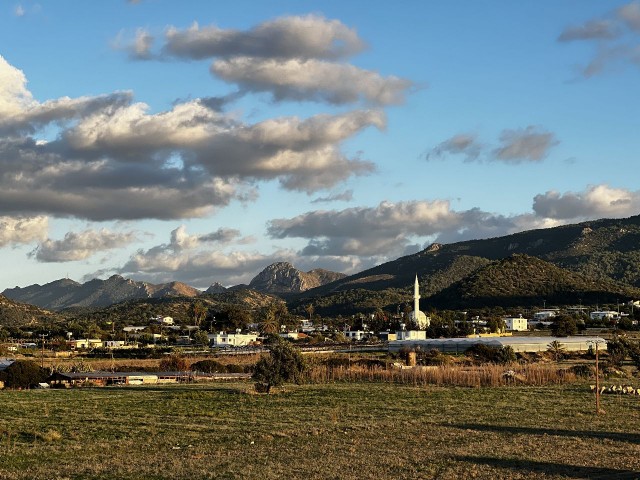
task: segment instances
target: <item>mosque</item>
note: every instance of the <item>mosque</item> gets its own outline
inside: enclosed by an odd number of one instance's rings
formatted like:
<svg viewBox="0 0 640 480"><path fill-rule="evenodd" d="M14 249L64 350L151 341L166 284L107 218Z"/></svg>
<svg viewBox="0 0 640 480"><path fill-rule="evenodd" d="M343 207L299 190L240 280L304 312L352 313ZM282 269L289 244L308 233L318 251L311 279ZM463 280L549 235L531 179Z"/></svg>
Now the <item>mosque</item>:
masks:
<svg viewBox="0 0 640 480"><path fill-rule="evenodd" d="M410 313L410 319L415 322L416 326L421 330L426 329L430 324L430 318L426 316L424 312L420 311L419 306L420 295L419 292L419 284L417 274L416 274L414 286L414 305L413 312Z"/></svg>

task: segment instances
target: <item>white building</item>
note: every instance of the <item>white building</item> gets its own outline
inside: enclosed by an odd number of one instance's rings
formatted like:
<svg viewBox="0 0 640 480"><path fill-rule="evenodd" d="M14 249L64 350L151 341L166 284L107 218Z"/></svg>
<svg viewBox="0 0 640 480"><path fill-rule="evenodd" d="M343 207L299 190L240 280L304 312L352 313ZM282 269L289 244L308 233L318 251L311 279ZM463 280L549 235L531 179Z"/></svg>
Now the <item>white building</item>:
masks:
<svg viewBox="0 0 640 480"><path fill-rule="evenodd" d="M151 319L151 321L153 321L159 324L164 325L173 325L175 320L171 317L167 316L156 316Z"/></svg>
<svg viewBox="0 0 640 480"><path fill-rule="evenodd" d="M426 330L400 330L396 332L396 341L405 341L422 340L426 340Z"/></svg>
<svg viewBox="0 0 640 480"><path fill-rule="evenodd" d="M544 321L556 316L556 311L554 310L544 310L534 313L533 318L534 321Z"/></svg>
<svg viewBox="0 0 640 480"><path fill-rule="evenodd" d="M102 340L98 339L88 339L84 339L72 340L67 341L68 346L72 349L80 349L95 348L99 348L103 346Z"/></svg>
<svg viewBox="0 0 640 480"><path fill-rule="evenodd" d="M616 319L619 317L618 312L614 311L595 311L590 313L590 319L593 320L603 320Z"/></svg>
<svg viewBox="0 0 640 480"><path fill-rule="evenodd" d="M528 328L528 323L527 319L521 317L508 317L504 318L506 326L506 331L526 331Z"/></svg>
<svg viewBox="0 0 640 480"><path fill-rule="evenodd" d="M209 340L213 347L233 346L231 347L247 346L257 341L257 334L251 334L253 333L245 334L235 333L231 334L223 332L215 334L208 334Z"/></svg>
<svg viewBox="0 0 640 480"><path fill-rule="evenodd" d="M356 341L362 340L366 337L367 333L361 330L356 330L358 331L345 331L344 334L348 339Z"/></svg>
<svg viewBox="0 0 640 480"><path fill-rule="evenodd" d="M419 293L419 286L417 274L415 278L414 289L414 307L413 312L410 313L410 319L413 320L419 329L426 329L430 324L430 317L427 317L419 308L419 301L421 297Z"/></svg>

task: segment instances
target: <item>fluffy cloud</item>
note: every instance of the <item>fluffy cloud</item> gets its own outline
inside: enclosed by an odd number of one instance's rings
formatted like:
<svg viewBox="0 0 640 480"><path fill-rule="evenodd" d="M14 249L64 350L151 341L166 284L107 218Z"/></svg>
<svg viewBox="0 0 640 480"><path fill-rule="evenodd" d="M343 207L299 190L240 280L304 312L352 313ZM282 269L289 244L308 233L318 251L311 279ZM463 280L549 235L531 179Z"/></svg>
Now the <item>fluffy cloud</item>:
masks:
<svg viewBox="0 0 640 480"><path fill-rule="evenodd" d="M238 85L243 93L256 92L266 92L271 94L274 100L321 101L337 104L360 102L382 106L402 103L406 94L414 84L408 80L392 76L384 77L376 72L362 69L346 63L337 61L361 52L365 45L354 30L337 21L315 15L283 17L260 24L246 31L227 30L214 26L200 27L197 23L184 31L171 26L165 33L165 41L160 53L151 52L154 39L146 30L138 30L134 40L123 46L119 38L114 42L117 47L128 51L132 57L143 60L169 57L185 59L216 58L211 67L211 73L227 82Z"/></svg>
<svg viewBox="0 0 640 480"><path fill-rule="evenodd" d="M299 253L316 256L331 255L335 256L356 255L361 257L384 256L399 256L415 238L437 238L442 241L446 241L493 236L509 233L517 227L517 222L525 223L526 219L513 217L498 216L476 209L459 212L452 210L449 201L437 200L436 201L382 202L375 207L357 207L336 211L319 210L306 213L290 219L273 219L268 226L268 234L274 238L296 237L309 239L309 244Z"/></svg>
<svg viewBox="0 0 640 480"><path fill-rule="evenodd" d="M529 126L527 128L515 130L505 130L501 133L500 138L501 145L493 151L496 160L508 163L539 162L547 156L551 148L559 143L554 134L543 130L537 127Z"/></svg>
<svg viewBox="0 0 640 480"><path fill-rule="evenodd" d="M163 50L167 54L173 56L194 59L217 57L242 56L281 58L314 58L337 59L358 53L364 49L365 45L354 30L349 28L337 20L330 20L318 15L284 17L262 23L247 31L227 30L212 26L201 27L196 23L186 30L182 30L172 27L167 30Z"/></svg>
<svg viewBox="0 0 640 480"><path fill-rule="evenodd" d="M235 57L227 59L215 61L211 67L212 73L228 82L237 84L246 91L269 92L276 101L289 100L317 100L337 104L353 103L360 100L377 105L399 104L403 102L405 93L413 85L410 81L393 76L383 77L378 73L361 69L352 65L335 63L311 59L263 59L248 57Z"/></svg>
<svg viewBox="0 0 640 480"><path fill-rule="evenodd" d="M640 210L640 193L601 185L591 187L584 192L560 194L554 191L534 197L533 212L507 216L484 211L477 208L455 211L447 201L439 200L434 201L382 202L374 207L357 207L340 210L316 210L291 218L274 219L269 222L268 233L272 238L301 238L309 240L307 245L298 253L302 256L311 256L319 258L326 256L336 257L355 256L365 261L395 258L414 248L416 241L427 242L436 241L447 243L472 239L489 238L537 228L547 228L581 220L605 217L621 217L637 214Z"/></svg>
<svg viewBox="0 0 640 480"><path fill-rule="evenodd" d="M514 164L529 162L539 162L546 158L551 148L559 143L555 135L539 127L529 126L524 129L506 129L501 132L499 139L500 145L491 151L479 141L475 134L464 133L458 134L440 143L424 156L428 160L441 158L447 155L464 155L466 161L479 161L485 158L489 161L496 161Z"/></svg>
<svg viewBox="0 0 640 480"><path fill-rule="evenodd" d="M220 248L230 244L239 245L253 242L251 237L242 237L238 229L220 228L216 231L204 234L189 234L183 224L171 232L169 242L155 246L147 250L138 250L124 266L117 270L120 273L137 278L142 278L156 282L163 282L177 280L205 288L212 283L223 279L226 284L247 280L247 275L254 271L278 260L285 253L279 252L267 256L256 252L223 252ZM214 251L209 247L216 245Z"/></svg>
<svg viewBox="0 0 640 480"><path fill-rule="evenodd" d="M613 188L607 185L594 185L581 192L568 192L562 193L555 191L551 191L538 195L534 198L533 209L538 216L568 221L606 217L624 217L638 214L640 210L640 192Z"/></svg>
<svg viewBox="0 0 640 480"><path fill-rule="evenodd" d="M9 217L5 216L0 218L0 248L8 245L27 244L36 241L42 240L46 237L48 229L48 218L44 216L30 217Z"/></svg>
<svg viewBox="0 0 640 480"><path fill-rule="evenodd" d="M104 229L98 231L90 229L80 232L68 232L62 240L54 240L48 239L38 245L32 254L39 262L65 262L81 260L91 257L97 253L122 247L127 245L137 240L136 234L132 232L114 232Z"/></svg>
<svg viewBox="0 0 640 480"><path fill-rule="evenodd" d="M580 74L587 78L603 72L615 64L632 64L640 67L640 42L638 36L640 32L640 2L633 1L618 8L614 11L595 19L588 20L583 25L567 27L558 38L559 42L580 41L595 41L594 52L590 60L580 68Z"/></svg>
<svg viewBox="0 0 640 480"><path fill-rule="evenodd" d="M0 58L0 208L0 214L73 216L95 220L152 218L169 219L202 216L235 200L248 201L255 197L255 181L278 180L285 189L313 192L331 187L353 175L367 174L375 170L372 163L343 155L339 144L370 126L384 129L385 117L380 110L364 110L335 115L319 115L305 119L289 117L268 120L255 124L246 124L219 111L219 105L211 98L178 102L170 110L151 114L146 103L133 103L131 93L126 92L94 97L52 99L42 103L35 100L27 88L25 74ZM59 129L56 140L44 141L37 138L42 129L52 126Z"/></svg>

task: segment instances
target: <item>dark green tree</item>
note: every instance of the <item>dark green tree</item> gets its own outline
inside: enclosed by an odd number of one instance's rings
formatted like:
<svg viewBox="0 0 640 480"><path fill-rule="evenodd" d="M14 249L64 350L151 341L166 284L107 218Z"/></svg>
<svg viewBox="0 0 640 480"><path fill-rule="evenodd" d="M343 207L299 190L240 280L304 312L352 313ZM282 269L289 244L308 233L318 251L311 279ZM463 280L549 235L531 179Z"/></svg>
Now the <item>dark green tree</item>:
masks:
<svg viewBox="0 0 640 480"><path fill-rule="evenodd" d="M28 360L17 360L0 373L0 380L4 382L6 388L28 388L45 381L49 374L48 370L42 368L35 362Z"/></svg>
<svg viewBox="0 0 640 480"><path fill-rule="evenodd" d="M306 365L303 357L299 350L289 343L282 340L277 340L270 348L269 355L261 358L255 366L252 378L256 381L256 389L265 393L269 393L272 387L276 387L288 382L292 382L298 384L302 382L306 369Z"/></svg>
<svg viewBox="0 0 640 480"><path fill-rule="evenodd" d="M578 330L577 325L575 320L572 316L566 315L559 315L554 318L554 322L551 326L552 333L554 336L561 337L571 336L576 334Z"/></svg>

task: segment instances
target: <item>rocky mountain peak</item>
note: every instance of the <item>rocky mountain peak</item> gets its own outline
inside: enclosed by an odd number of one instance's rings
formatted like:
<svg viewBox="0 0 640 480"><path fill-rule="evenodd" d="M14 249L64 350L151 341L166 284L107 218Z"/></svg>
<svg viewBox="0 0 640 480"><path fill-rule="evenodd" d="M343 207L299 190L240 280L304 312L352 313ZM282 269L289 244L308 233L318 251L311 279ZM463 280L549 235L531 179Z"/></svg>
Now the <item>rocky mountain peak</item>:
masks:
<svg viewBox="0 0 640 480"><path fill-rule="evenodd" d="M297 269L288 262L277 262L267 267L250 281L249 288L262 292L278 294L302 292L325 284L345 276L342 274L321 269L316 269L309 272L304 272Z"/></svg>

